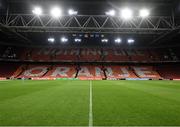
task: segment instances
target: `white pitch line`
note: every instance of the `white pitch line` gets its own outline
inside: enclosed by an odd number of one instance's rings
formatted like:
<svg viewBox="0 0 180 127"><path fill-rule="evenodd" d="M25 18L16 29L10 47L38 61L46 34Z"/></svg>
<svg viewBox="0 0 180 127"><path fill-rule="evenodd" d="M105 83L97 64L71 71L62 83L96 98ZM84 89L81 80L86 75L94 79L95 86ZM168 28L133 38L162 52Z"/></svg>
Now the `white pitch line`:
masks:
<svg viewBox="0 0 180 127"><path fill-rule="evenodd" d="M90 81L89 88L90 86L89 91L89 127L93 127L93 117L92 104L92 82L90 79Z"/></svg>

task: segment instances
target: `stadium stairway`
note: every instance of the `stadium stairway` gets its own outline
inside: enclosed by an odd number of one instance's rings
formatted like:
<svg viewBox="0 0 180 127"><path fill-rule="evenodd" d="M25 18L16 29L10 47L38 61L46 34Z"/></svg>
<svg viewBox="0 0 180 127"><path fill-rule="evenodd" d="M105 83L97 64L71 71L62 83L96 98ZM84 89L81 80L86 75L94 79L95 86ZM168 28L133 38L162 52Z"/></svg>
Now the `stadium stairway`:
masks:
<svg viewBox="0 0 180 127"><path fill-rule="evenodd" d="M140 77L135 71L133 68L134 67L129 66L129 68L134 74L137 78L141 78Z"/></svg>
<svg viewBox="0 0 180 127"><path fill-rule="evenodd" d="M108 71L104 68L103 67L103 71L105 78L106 80L107 78L106 71Z"/></svg>
<svg viewBox="0 0 180 127"><path fill-rule="evenodd" d="M77 78L78 77L79 69L81 67L77 66L76 69L76 73L74 78Z"/></svg>
<svg viewBox="0 0 180 127"><path fill-rule="evenodd" d="M11 77L12 78L16 78L20 76L22 74L26 67L26 65L21 65L13 74Z"/></svg>
<svg viewBox="0 0 180 127"><path fill-rule="evenodd" d="M47 70L41 77L42 78L49 72L52 70L52 67L48 67Z"/></svg>

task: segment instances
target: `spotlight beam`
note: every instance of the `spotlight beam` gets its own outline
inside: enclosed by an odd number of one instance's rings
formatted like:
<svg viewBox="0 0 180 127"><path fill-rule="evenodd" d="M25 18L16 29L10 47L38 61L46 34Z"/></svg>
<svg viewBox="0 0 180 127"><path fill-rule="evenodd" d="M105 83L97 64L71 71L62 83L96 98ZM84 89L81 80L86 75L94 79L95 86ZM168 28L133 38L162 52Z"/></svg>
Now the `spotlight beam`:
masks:
<svg viewBox="0 0 180 127"><path fill-rule="evenodd" d="M123 9L122 8L120 15L121 13L121 18L125 20L130 20L133 16L133 11L131 9L127 8Z"/></svg>
<svg viewBox="0 0 180 127"><path fill-rule="evenodd" d="M55 7L51 9L50 14L53 16L51 17L58 18L61 16L62 12L60 8L56 7Z"/></svg>
<svg viewBox="0 0 180 127"><path fill-rule="evenodd" d="M149 16L150 14L149 10L147 9L141 9L139 12L139 16L143 18L145 18Z"/></svg>
<svg viewBox="0 0 180 127"><path fill-rule="evenodd" d="M42 15L42 8L39 7L35 7L32 11L32 13L38 16Z"/></svg>
<svg viewBox="0 0 180 127"><path fill-rule="evenodd" d="M135 41L135 40L130 38L130 39L127 40L128 45L129 44L133 44Z"/></svg>
<svg viewBox="0 0 180 127"><path fill-rule="evenodd" d="M115 12L116 14L115 10L110 10L104 13L107 15L110 16L115 16Z"/></svg>
<svg viewBox="0 0 180 127"><path fill-rule="evenodd" d="M64 43L68 42L68 38L65 37L61 37L61 42Z"/></svg>
<svg viewBox="0 0 180 127"><path fill-rule="evenodd" d="M121 38L117 38L113 41L116 41L114 42L118 44L122 43L122 39Z"/></svg>
<svg viewBox="0 0 180 127"><path fill-rule="evenodd" d="M48 37L48 42L53 43L55 42L55 39L51 37L49 39Z"/></svg>
<svg viewBox="0 0 180 127"><path fill-rule="evenodd" d="M79 12L72 9L69 9L68 12L69 15L77 15L78 13Z"/></svg>

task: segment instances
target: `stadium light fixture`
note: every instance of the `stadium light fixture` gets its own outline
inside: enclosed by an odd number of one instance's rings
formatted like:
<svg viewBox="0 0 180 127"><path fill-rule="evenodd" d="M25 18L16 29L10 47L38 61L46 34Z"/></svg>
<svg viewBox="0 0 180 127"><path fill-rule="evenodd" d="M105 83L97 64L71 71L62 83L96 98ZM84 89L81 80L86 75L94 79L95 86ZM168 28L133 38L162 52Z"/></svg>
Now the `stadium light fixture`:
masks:
<svg viewBox="0 0 180 127"><path fill-rule="evenodd" d="M109 40L107 39L101 39L101 42L104 43L108 43Z"/></svg>
<svg viewBox="0 0 180 127"><path fill-rule="evenodd" d="M147 9L141 9L139 12L139 16L143 18L145 18L149 16L150 15L150 11Z"/></svg>
<svg viewBox="0 0 180 127"><path fill-rule="evenodd" d="M122 39L120 38L116 38L115 41L115 43L120 44L122 41Z"/></svg>
<svg viewBox="0 0 180 127"><path fill-rule="evenodd" d="M133 39L128 39L127 42L128 44L132 44L136 41Z"/></svg>
<svg viewBox="0 0 180 127"><path fill-rule="evenodd" d="M110 16L115 16L115 12L116 14L115 10L110 10L104 13L107 15Z"/></svg>
<svg viewBox="0 0 180 127"><path fill-rule="evenodd" d="M83 40L79 38L75 38L74 41L77 42L81 42Z"/></svg>
<svg viewBox="0 0 180 127"><path fill-rule="evenodd" d="M55 39L51 37L49 39L48 37L48 42L53 43L55 42Z"/></svg>
<svg viewBox="0 0 180 127"><path fill-rule="evenodd" d="M69 9L68 12L69 15L77 15L78 13L79 12L72 9Z"/></svg>
<svg viewBox="0 0 180 127"><path fill-rule="evenodd" d="M121 11L121 18L125 20L129 20L133 17L133 13L131 9L127 8L126 8L122 10Z"/></svg>
<svg viewBox="0 0 180 127"><path fill-rule="evenodd" d="M62 12L60 8L56 7L54 7L53 9L52 7L50 14L51 12L52 17L57 18L59 18L61 16Z"/></svg>
<svg viewBox="0 0 180 127"><path fill-rule="evenodd" d="M42 8L38 7L35 7L32 11L32 13L38 16L42 15L43 10L42 12Z"/></svg>
<svg viewBox="0 0 180 127"><path fill-rule="evenodd" d="M62 37L61 40L62 43L64 43L68 42L68 38L64 37Z"/></svg>

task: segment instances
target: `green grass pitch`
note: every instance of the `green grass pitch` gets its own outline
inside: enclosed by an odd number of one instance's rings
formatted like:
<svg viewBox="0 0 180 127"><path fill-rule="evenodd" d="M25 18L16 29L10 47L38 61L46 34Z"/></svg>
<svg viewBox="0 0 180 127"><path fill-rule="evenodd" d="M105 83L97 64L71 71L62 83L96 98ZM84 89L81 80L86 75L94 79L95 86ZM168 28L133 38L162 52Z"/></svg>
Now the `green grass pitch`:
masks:
<svg viewBox="0 0 180 127"><path fill-rule="evenodd" d="M56 80L54 81L0 81L0 126L21 126L19 125L28 126L28 125L35 126L57 126L89 126L90 118L92 121L92 126L143 126L149 125L160 126L180 126L180 82L176 81L69 81L60 81ZM91 97L92 103L89 101ZM92 95L90 98L90 91ZM92 112L89 111L91 107ZM91 113L92 118L89 117Z"/></svg>

